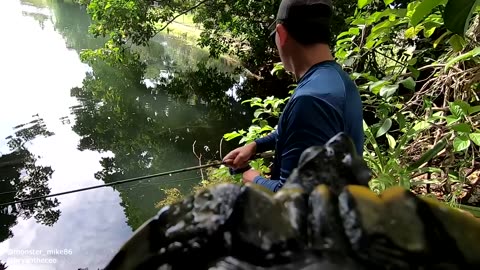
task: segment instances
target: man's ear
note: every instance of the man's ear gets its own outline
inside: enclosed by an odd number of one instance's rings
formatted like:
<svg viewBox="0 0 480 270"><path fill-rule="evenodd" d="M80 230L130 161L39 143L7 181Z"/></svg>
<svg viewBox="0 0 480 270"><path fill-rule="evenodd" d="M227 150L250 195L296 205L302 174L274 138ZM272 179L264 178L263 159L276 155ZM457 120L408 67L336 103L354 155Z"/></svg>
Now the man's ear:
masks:
<svg viewBox="0 0 480 270"><path fill-rule="evenodd" d="M286 42L288 38L288 33L284 25L280 24L277 24L276 29L276 30L278 37L279 44L281 47L285 46Z"/></svg>

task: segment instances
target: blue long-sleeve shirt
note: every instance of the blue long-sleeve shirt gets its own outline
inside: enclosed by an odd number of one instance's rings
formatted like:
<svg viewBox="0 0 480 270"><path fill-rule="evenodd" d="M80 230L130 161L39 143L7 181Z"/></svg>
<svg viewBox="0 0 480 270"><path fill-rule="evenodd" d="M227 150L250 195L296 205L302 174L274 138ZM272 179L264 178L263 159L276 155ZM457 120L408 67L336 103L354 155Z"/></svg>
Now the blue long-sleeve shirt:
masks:
<svg viewBox="0 0 480 270"><path fill-rule="evenodd" d="M358 153L362 154L364 141L362 103L357 87L347 74L335 61L324 61L311 67L299 81L293 94L283 111L278 123L277 130L265 137L255 141L258 153L270 150L275 150L275 157L270 180L257 175L253 182L262 185L276 193L282 187L294 168L297 167L300 156L304 150L311 146L324 144L331 138L340 132L345 132L353 139Z"/></svg>

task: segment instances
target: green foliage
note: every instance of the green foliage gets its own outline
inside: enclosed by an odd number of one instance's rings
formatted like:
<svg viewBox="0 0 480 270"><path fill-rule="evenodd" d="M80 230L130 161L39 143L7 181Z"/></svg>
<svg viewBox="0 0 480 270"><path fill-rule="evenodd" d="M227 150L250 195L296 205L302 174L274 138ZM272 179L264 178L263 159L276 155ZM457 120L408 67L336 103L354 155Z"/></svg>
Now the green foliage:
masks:
<svg viewBox="0 0 480 270"><path fill-rule="evenodd" d="M450 130L450 134L453 134L454 138L453 145L453 149L457 152L461 152L469 148L472 142L478 145L478 141L477 139L480 134L480 130L478 128L479 124L474 124L474 118L477 114L478 107L473 108L470 104L460 100L458 100L449 103L449 109L452 115L444 117L440 116L439 119L445 119Z"/></svg>
<svg viewBox="0 0 480 270"><path fill-rule="evenodd" d="M477 60L478 63L478 59L475 58L480 55L480 47L476 47L476 48L470 51L455 57L446 63L445 67L445 71L447 71L454 65L460 62L460 61L473 60Z"/></svg>
<svg viewBox="0 0 480 270"><path fill-rule="evenodd" d="M178 202L182 200L183 196L180 190L176 188L173 188L169 189L162 189L160 190L164 191L166 198L156 203L155 206L157 208L161 208L168 205L171 205Z"/></svg>
<svg viewBox="0 0 480 270"><path fill-rule="evenodd" d="M259 107L254 113L254 117L252 121L252 125L246 131L242 129L238 131L231 132L224 135L224 138L228 141L232 140L236 138L241 137L239 144L252 142L256 139L260 138L272 132L275 128L269 125L268 120L272 118L278 119L280 115L282 107L290 98L281 99L270 96L263 100L257 97L247 100L246 100L241 103L250 103L250 107Z"/></svg>
<svg viewBox="0 0 480 270"><path fill-rule="evenodd" d="M239 184L241 181L241 176L237 175L233 176L230 175L228 168L222 165L220 168L210 168L206 169L206 179L202 180L196 185L187 193L188 195L193 194L210 187L219 184L224 183ZM165 194L165 198L162 200L156 203L155 207L158 208L178 202L182 200L184 196L181 191L176 188L172 188L170 189L161 189Z"/></svg>
<svg viewBox="0 0 480 270"><path fill-rule="evenodd" d="M289 97L281 99L270 96L263 100L257 97L241 102L244 103L249 103L251 107L259 107L254 113L252 124L248 129L248 132L242 129L240 130L225 134L223 138L229 141L240 137L239 144L247 144L252 142L255 140L267 135L275 130L276 127L269 126L268 120L272 119L277 122L283 107L290 98ZM264 175L269 172L269 168L264 158L261 158L250 161L250 166ZM283 67L276 66L277 72Z"/></svg>
<svg viewBox="0 0 480 270"><path fill-rule="evenodd" d="M446 6L444 16L445 21L445 25L448 29L454 33L459 35L463 35L467 30L470 20L474 11L476 7L480 5L480 1L476 0L450 0Z"/></svg>
<svg viewBox="0 0 480 270"><path fill-rule="evenodd" d="M274 20L280 0L267 1L231 0L204 0L200 1L186 0L158 1L140 0L136 1L128 0L77 0L87 6L93 22L89 30L96 36L109 38L104 47L93 52L85 51L84 58L110 56L117 59L121 56L124 47L129 44L144 45L161 30L166 28L174 20L187 13L201 31L198 45L208 49L211 56L218 57L223 54L233 55L242 61L243 66L254 73L263 73L267 71L264 66L273 64L272 60L278 57L275 52L275 45L269 37L270 31L268 27ZM335 35L346 28L346 24L343 19L353 14L355 10L355 4L347 0L338 0L336 4L332 30Z"/></svg>
<svg viewBox="0 0 480 270"><path fill-rule="evenodd" d="M365 114L364 128L366 136L364 156L375 175L370 187L378 193L395 184L422 193L429 192L432 184L444 196L439 199L451 202L462 201L460 190L468 185L467 175L462 173L467 166L478 168L480 164L474 158L480 153L476 147L479 136L479 118L478 113L480 101L477 95L479 78L478 22L471 19L478 15L473 2L465 3L453 0L435 1L431 0L413 1L385 7L378 1L359 0L357 13L348 19L351 27L338 35L336 43L336 56L346 69L352 70L352 77L359 87L364 102Z"/></svg>
<svg viewBox="0 0 480 270"><path fill-rule="evenodd" d="M477 157L479 153L480 70L479 65L480 58L479 1L465 0L372 0L340 1L336 2L333 32L337 34L333 43L336 58L351 75L357 84L362 96L364 107L366 143L364 148L365 158L374 171L372 189L379 192L391 186L398 185L414 190L419 194L429 194L434 189L439 198L453 203L469 199L461 196L461 190L473 186L470 182L468 168L480 169ZM207 1L172 1L162 2L160 7L152 5L147 1L109 0L91 0L88 9L94 22L91 28L93 34L110 38L98 54L86 52L85 56L91 58L112 55L116 62L121 62L127 44L145 44L158 31L157 24L164 26L178 15L188 11L194 21L201 29L199 45L208 49L211 56L217 57L225 53L233 55L240 59L242 65L256 75L288 79L272 88L287 88L292 80L279 62L274 43L268 38L269 30L267 26L272 22L280 0L270 1L225 0ZM249 96L243 102L255 109L250 127L224 134L227 141L238 140L240 144L246 144L273 131L275 122L288 99L270 95L263 98ZM223 167L208 174L215 179L239 181L228 175L228 170ZM264 159L250 162L263 172L268 171Z"/></svg>

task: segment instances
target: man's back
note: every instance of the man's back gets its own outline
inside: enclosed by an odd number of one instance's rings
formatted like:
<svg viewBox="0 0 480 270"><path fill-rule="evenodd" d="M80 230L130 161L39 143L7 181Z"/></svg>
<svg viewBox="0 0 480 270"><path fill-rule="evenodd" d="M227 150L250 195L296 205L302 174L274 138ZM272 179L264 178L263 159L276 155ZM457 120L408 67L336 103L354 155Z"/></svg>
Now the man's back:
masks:
<svg viewBox="0 0 480 270"><path fill-rule="evenodd" d="M334 118L330 119L317 118L318 115L311 113L310 121L317 124L319 129L324 129L332 126L332 121L341 121L342 125L340 130L331 130L328 135L328 138L325 138L325 142L339 132L344 131L352 138L355 144L357 152L361 155L363 152L364 136L363 127L363 117L362 102L357 87L346 72L341 67L336 61L324 61L312 67L301 79L291 99L296 99L300 97L307 99L318 99L318 103L332 108L338 115L333 115ZM290 114L295 112L297 108L291 108ZM289 110L286 107L285 111Z"/></svg>
<svg viewBox="0 0 480 270"><path fill-rule="evenodd" d="M272 25L270 37L274 37L276 47L286 71L292 72L296 78L300 78L297 89L285 108L280 119L277 131L265 137L231 151L224 159L227 165L234 168L242 168L248 165L248 160L253 154L270 150L276 150L271 179L264 179L257 170L248 170L243 173L242 181L246 183L251 182L262 185L275 192L281 188L292 171L298 164L299 159L304 150L312 146L323 145L331 138L340 132L345 132L353 139L358 152L362 155L362 148L364 139L363 126L362 106L358 90L349 77L334 60L329 44L332 39L331 24L333 11L332 0L282 0L278 9L276 18Z"/></svg>
<svg viewBox="0 0 480 270"><path fill-rule="evenodd" d="M258 177L255 182L266 186L275 191L281 188L293 169L297 166L301 153L310 146L321 145L340 132L345 132L353 139L358 153L362 154L364 141L362 103L357 88L346 72L334 61L324 61L311 67L300 80L296 89L281 115L275 136L275 158L271 178L281 180L274 183ZM259 139L257 143L260 149L265 148L262 144L266 144L267 140Z"/></svg>

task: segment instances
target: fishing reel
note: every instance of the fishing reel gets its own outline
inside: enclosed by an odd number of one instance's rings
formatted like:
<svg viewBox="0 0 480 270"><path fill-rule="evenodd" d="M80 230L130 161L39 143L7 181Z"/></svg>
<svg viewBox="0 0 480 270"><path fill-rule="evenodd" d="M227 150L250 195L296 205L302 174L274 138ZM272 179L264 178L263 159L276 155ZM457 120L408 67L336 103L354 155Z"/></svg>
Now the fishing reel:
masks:
<svg viewBox="0 0 480 270"><path fill-rule="evenodd" d="M243 168L235 169L229 167L229 172L231 176L235 175L242 174L247 171L251 169L252 167L249 165L247 165L247 166Z"/></svg>

